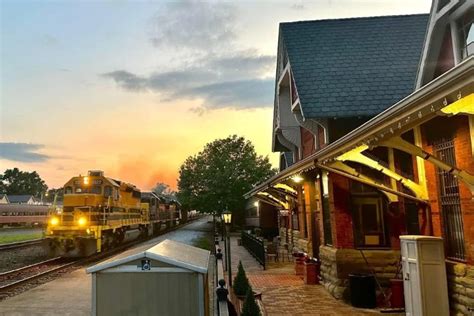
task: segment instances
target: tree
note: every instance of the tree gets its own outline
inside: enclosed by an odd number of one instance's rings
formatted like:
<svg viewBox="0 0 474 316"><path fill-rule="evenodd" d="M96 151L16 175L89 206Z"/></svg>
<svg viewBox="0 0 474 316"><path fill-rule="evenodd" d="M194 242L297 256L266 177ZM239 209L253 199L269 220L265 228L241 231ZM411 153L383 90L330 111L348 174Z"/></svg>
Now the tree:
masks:
<svg viewBox="0 0 474 316"><path fill-rule="evenodd" d="M195 210L200 212L221 214L226 209L233 212L245 209L245 200L243 195L255 185L275 174L267 157L260 156L256 154L253 144L242 137L234 135L223 139L219 139L207 144L197 155L188 157L180 168L179 175L177 196L184 209Z"/></svg>
<svg viewBox="0 0 474 316"><path fill-rule="evenodd" d="M238 267L238 271L236 276L234 279L233 284L233 288L235 295L239 296L243 296L246 295L247 291L250 286L250 285L249 281L247 277L241 261L239 261Z"/></svg>
<svg viewBox="0 0 474 316"><path fill-rule="evenodd" d="M53 203L56 196L56 202L60 202L63 201L64 193L64 191L62 187L61 188L55 189L53 188L48 190L47 193L46 195L45 193L45 201L49 203Z"/></svg>
<svg viewBox="0 0 474 316"><path fill-rule="evenodd" d="M31 172L21 171L17 168L12 169L8 169L2 174L0 174L0 181L2 185L0 189L3 188L4 192L8 195L19 195L23 194L32 195L36 197L40 197L42 195L47 191L48 187L36 171Z"/></svg>
<svg viewBox="0 0 474 316"><path fill-rule="evenodd" d="M159 196L163 197L167 199L176 199L176 192L171 189L168 184L163 183L161 182L157 182L155 186L155 187L151 190Z"/></svg>
<svg viewBox="0 0 474 316"><path fill-rule="evenodd" d="M254 294L252 289L250 285L249 287L246 294L246 295L241 314L241 316L260 316L261 312L259 307L256 302Z"/></svg>

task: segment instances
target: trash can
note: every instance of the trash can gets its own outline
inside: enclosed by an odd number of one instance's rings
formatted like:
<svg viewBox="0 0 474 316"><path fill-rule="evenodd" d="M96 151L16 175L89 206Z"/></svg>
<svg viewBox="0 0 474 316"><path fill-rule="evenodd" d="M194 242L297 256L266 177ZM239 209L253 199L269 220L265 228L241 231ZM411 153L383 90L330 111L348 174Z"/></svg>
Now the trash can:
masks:
<svg viewBox="0 0 474 316"><path fill-rule="evenodd" d="M314 260L306 260L304 263L304 283L308 285L308 284L312 285L319 284L319 273L320 263L319 261L312 259Z"/></svg>
<svg viewBox="0 0 474 316"><path fill-rule="evenodd" d="M369 274L357 273L359 274L350 274L349 276L351 297L351 302L352 306L362 308L376 308L376 298L375 283L375 279L373 275Z"/></svg>
<svg viewBox="0 0 474 316"><path fill-rule="evenodd" d="M404 293L403 280L399 279L391 279L390 282L391 292L392 294L390 298L391 306L393 308L404 308L405 304L404 303Z"/></svg>

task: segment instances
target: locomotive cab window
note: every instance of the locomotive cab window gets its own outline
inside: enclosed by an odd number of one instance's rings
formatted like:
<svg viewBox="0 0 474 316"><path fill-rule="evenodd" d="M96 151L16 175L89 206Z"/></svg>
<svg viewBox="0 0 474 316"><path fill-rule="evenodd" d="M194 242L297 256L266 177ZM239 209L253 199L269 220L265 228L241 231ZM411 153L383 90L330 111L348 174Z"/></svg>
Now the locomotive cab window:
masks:
<svg viewBox="0 0 474 316"><path fill-rule="evenodd" d="M91 189L91 193L96 194L102 194L102 187L97 185L93 186Z"/></svg>
<svg viewBox="0 0 474 316"><path fill-rule="evenodd" d="M112 187L110 186L105 186L104 189L104 196L107 197L111 196L112 194Z"/></svg>

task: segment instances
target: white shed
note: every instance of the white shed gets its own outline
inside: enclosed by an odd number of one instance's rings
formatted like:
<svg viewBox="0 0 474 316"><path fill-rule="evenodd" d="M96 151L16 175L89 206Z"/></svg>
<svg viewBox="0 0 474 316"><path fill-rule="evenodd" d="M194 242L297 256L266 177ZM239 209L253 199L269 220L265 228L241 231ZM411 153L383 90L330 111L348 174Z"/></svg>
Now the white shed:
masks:
<svg viewBox="0 0 474 316"><path fill-rule="evenodd" d="M171 240L166 240L151 248L144 250L129 251L111 259L88 268L87 272L92 274L92 315L209 315L208 279L209 251Z"/></svg>

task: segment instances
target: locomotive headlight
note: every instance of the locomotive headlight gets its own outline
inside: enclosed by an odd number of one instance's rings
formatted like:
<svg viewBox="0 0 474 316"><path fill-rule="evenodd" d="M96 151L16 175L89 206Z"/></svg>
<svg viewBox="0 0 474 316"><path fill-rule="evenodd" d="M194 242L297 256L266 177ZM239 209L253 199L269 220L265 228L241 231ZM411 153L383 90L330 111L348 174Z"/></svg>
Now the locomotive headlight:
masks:
<svg viewBox="0 0 474 316"><path fill-rule="evenodd" d="M50 224L53 226L55 226L59 224L59 219L56 217L52 217L50 220Z"/></svg>
<svg viewBox="0 0 474 316"><path fill-rule="evenodd" d="M83 181L84 185L88 185L89 183L89 177L88 176L84 176Z"/></svg>
<svg viewBox="0 0 474 316"><path fill-rule="evenodd" d="M85 226L87 223L87 219L84 217L80 217L78 220L78 225L81 226Z"/></svg>

